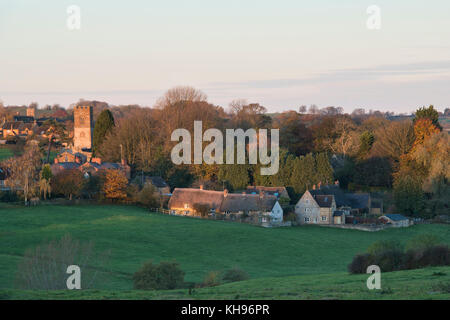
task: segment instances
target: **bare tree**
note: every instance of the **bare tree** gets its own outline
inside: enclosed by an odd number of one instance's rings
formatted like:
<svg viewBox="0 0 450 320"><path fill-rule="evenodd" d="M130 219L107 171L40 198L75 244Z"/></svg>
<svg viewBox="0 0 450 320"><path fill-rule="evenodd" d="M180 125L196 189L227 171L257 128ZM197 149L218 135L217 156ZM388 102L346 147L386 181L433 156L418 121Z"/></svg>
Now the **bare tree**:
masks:
<svg viewBox="0 0 450 320"><path fill-rule="evenodd" d="M67 289L66 282L69 275L66 272L68 266L73 265L79 266L81 270L81 289L87 289L93 287L100 271L107 272L105 267L110 253L107 251L99 254L94 251L94 242L81 243L77 240L72 239L71 235L65 235L59 240L55 240L32 249L27 250L21 262L19 263L16 275L16 286L21 289L32 290L58 290Z"/></svg>
<svg viewBox="0 0 450 320"><path fill-rule="evenodd" d="M192 87L186 86L178 86L168 90L163 97L158 100L155 107L160 109L177 103L178 102L207 102L207 96L203 92Z"/></svg>

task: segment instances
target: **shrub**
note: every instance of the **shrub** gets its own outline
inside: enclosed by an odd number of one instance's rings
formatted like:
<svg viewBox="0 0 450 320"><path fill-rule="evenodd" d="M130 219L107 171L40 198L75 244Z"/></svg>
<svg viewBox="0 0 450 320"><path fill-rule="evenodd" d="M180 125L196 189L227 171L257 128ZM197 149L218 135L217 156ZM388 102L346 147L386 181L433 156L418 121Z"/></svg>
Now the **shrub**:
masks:
<svg viewBox="0 0 450 320"><path fill-rule="evenodd" d="M351 273L355 274L362 273L366 273L367 269L367 267L371 265L372 256L369 254L357 254L353 259L351 263L348 266L348 271Z"/></svg>
<svg viewBox="0 0 450 320"><path fill-rule="evenodd" d="M155 208L159 206L159 204L155 196L156 195L158 191L157 192L156 188L149 184L145 184L143 188L137 194L137 202L142 205L143 205L148 208Z"/></svg>
<svg viewBox="0 0 450 320"><path fill-rule="evenodd" d="M437 266L450 265L450 251L448 246L444 245L435 245L424 250L422 255L418 262L419 267L433 266Z"/></svg>
<svg viewBox="0 0 450 320"><path fill-rule="evenodd" d="M249 275L243 270L237 267L232 268L224 272L224 274L222 278L224 281L233 282L248 280L249 279Z"/></svg>
<svg viewBox="0 0 450 320"><path fill-rule="evenodd" d="M210 271L205 277L202 284L203 287L210 287L217 286L221 284L221 281L220 272L216 271Z"/></svg>
<svg viewBox="0 0 450 320"><path fill-rule="evenodd" d="M134 273L133 277L134 287L135 289L144 290L160 290L181 288L184 283L184 271L181 270L178 263L174 262L162 262L158 265L153 264L152 261L144 263L141 269Z"/></svg>
<svg viewBox="0 0 450 320"><path fill-rule="evenodd" d="M5 190L7 191L1 191L0 194L0 201L3 202L18 202L20 199L17 193L9 190Z"/></svg>
<svg viewBox="0 0 450 320"><path fill-rule="evenodd" d="M378 265L383 272L388 272L397 270L401 270L404 259L404 253L397 249L393 249L395 250L388 250L380 253L380 254L373 256L373 264Z"/></svg>
<svg viewBox="0 0 450 320"><path fill-rule="evenodd" d="M406 246L406 250L413 250L426 249L433 246L437 245L441 243L440 239L436 236L431 234L422 234L413 238L409 241L408 242Z"/></svg>
<svg viewBox="0 0 450 320"><path fill-rule="evenodd" d="M368 250L367 250L369 254L371 254L375 256L383 253L389 251L403 251L403 247L399 241L395 240L382 240L374 242L372 245L369 246Z"/></svg>

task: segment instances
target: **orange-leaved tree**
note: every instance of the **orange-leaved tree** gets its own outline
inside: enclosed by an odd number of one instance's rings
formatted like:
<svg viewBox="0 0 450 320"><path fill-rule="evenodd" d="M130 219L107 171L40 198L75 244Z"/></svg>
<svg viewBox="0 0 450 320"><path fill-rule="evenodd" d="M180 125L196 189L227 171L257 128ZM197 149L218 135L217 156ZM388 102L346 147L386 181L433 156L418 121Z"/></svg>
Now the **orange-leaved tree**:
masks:
<svg viewBox="0 0 450 320"><path fill-rule="evenodd" d="M126 189L127 189L128 180L123 172L119 170L109 169L111 170L106 170L105 175L103 187L103 191L107 199L111 199L115 200L126 199L127 195Z"/></svg>

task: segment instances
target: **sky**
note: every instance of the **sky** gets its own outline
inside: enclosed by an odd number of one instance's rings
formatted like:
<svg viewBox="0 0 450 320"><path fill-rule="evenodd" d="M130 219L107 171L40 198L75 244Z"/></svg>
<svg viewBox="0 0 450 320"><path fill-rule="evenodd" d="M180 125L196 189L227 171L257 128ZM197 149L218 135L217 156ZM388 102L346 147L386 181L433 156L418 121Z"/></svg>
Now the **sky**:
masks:
<svg viewBox="0 0 450 320"><path fill-rule="evenodd" d="M21 105L36 101L40 106L57 103L65 107L81 99L106 101L112 104L139 104L150 107L169 88L180 85L193 86L207 94L209 102L226 108L233 99L245 99L249 102L258 102L272 112L296 109L302 105L310 105L343 107L346 113L358 108L409 113L422 106L433 104L440 111L450 107L450 0L370 0L220 0L108 0L0 0L0 99L6 105ZM69 30L66 21L74 16L66 8L75 4L80 10L80 29ZM367 21L375 16L366 9L375 4L380 10L380 29L368 29Z"/></svg>

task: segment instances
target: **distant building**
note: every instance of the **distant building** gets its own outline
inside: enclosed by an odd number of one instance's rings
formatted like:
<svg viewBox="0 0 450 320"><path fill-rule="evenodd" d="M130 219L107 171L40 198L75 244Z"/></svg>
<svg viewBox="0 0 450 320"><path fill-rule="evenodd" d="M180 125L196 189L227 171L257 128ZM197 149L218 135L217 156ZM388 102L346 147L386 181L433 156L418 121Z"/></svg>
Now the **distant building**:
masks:
<svg viewBox="0 0 450 320"><path fill-rule="evenodd" d="M93 130L94 126L93 121L93 110L92 106L76 106L74 109L74 134L73 139L74 145L73 147L74 151L83 153L89 157L92 155L93 137Z"/></svg>
<svg viewBox="0 0 450 320"><path fill-rule="evenodd" d="M245 191L246 194L259 194L260 192L264 192L264 193L269 195L273 195L277 197L277 199L284 198L290 201L290 198L288 193L285 187L275 187L255 186L248 186L246 190Z"/></svg>
<svg viewBox="0 0 450 320"><path fill-rule="evenodd" d="M380 221L385 224L389 224L395 227L408 227L412 222L410 219L400 214L385 214L379 218Z"/></svg>
<svg viewBox="0 0 450 320"><path fill-rule="evenodd" d="M3 138L14 137L26 137L32 135L35 131L37 124L33 122L13 121L7 121L9 122L4 122L2 126L1 125L1 130Z"/></svg>
<svg viewBox="0 0 450 320"><path fill-rule="evenodd" d="M382 214L383 208L381 199L372 199L369 193L347 193L340 189L338 183L334 185L318 186L314 186L313 189L307 190L295 206L295 212L299 223L304 224L345 224L345 217L351 214L369 213L370 214Z"/></svg>
<svg viewBox="0 0 450 320"><path fill-rule="evenodd" d="M36 106L29 106L27 109L27 117L29 117L35 119L36 117L36 113L37 109Z"/></svg>
<svg viewBox="0 0 450 320"><path fill-rule="evenodd" d="M247 216L256 219L256 223L267 226L279 224L283 222L283 210L278 202L277 197L270 195L265 195L263 192L259 194L233 194L226 191L217 191L188 188L175 188L169 201L169 209L172 214L191 215L197 215L196 209L199 205L206 206L210 215L222 214L227 215L234 215L240 217Z"/></svg>
<svg viewBox="0 0 450 320"><path fill-rule="evenodd" d="M51 167L54 174L67 169L78 169L83 172L86 177L98 174L101 170L121 170L129 180L131 176L131 168L124 159L119 163L103 162L101 158L92 157L93 122L93 111L91 106L77 106L74 110L74 132L73 139L74 143L73 148L65 148L57 155Z"/></svg>
<svg viewBox="0 0 450 320"><path fill-rule="evenodd" d="M165 182L163 178L159 176L144 176L143 181L144 179L143 184L147 184L151 185L157 190L159 194L164 195L169 195L170 193L170 189L169 185Z"/></svg>

